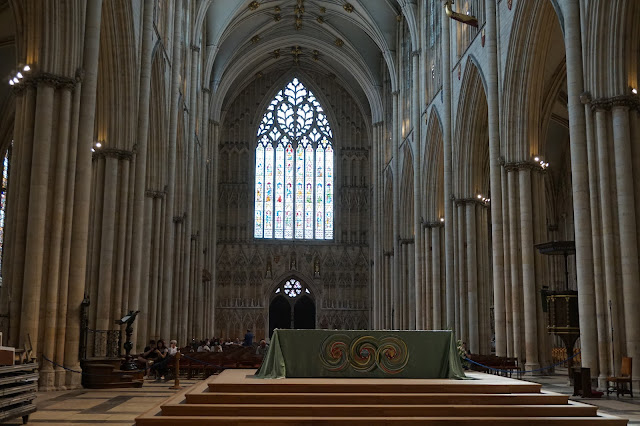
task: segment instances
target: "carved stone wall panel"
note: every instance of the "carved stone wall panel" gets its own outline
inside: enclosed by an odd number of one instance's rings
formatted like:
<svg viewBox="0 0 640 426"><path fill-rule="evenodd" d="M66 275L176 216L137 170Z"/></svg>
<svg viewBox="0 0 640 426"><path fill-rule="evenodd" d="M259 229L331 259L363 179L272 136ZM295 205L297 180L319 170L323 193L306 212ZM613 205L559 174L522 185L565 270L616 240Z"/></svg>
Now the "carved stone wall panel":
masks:
<svg viewBox="0 0 640 426"><path fill-rule="evenodd" d="M283 84L281 75L276 73L264 75L242 90L236 98L229 103L221 120L219 185L218 240L216 283L215 332L218 337L242 337L247 328L252 328L258 339L266 336L268 328L269 305L276 287L289 278L294 277L308 286L316 307L316 326L335 328L369 328L369 293L370 278L368 245L369 235L370 201L369 175L370 120L368 109L363 111L359 105L334 77L306 71L300 78L309 84L330 118L335 137L335 240L330 242L308 241L254 240L253 235L253 194L255 159L256 129L264 111L260 110L268 104L276 88Z"/></svg>

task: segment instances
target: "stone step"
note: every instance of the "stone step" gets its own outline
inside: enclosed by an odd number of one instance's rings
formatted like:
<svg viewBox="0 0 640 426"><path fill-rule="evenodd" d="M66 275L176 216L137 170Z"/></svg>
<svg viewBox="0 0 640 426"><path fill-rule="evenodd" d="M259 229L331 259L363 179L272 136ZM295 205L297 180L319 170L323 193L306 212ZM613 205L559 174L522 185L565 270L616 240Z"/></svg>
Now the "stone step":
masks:
<svg viewBox="0 0 640 426"><path fill-rule="evenodd" d="M585 404L549 405L434 405L356 405L350 404L330 405L284 404L280 405L260 404L236 404L226 405L188 404L181 403L161 405L163 416L205 416L220 417L239 416L260 418L267 413L273 417L297 417L310 416L315 418L332 417L437 417L584 417L597 416L597 407Z"/></svg>
<svg viewBox="0 0 640 426"><path fill-rule="evenodd" d="M500 404L508 405L512 404L533 405L549 404L554 405L567 404L568 396L554 393L523 393L501 394L467 393L406 393L402 394L392 393L257 393L251 392L247 393L202 392L204 393L187 393L185 402L189 404L336 404L342 404L346 401L351 404L376 405L408 405L457 404L478 405L487 404L491 405Z"/></svg>
<svg viewBox="0 0 640 426"><path fill-rule="evenodd" d="M530 426L535 425L558 426L623 426L627 424L626 420L607 417L472 417L394 417L390 418L378 417L326 417L322 418L308 417L273 417L269 416L255 417L211 417L195 416L161 417L156 416L136 419L136 426L206 426L210 425L243 426L255 425L266 426L297 425L366 425L395 426L412 425L449 426L453 425L470 426Z"/></svg>
<svg viewBox="0 0 640 426"><path fill-rule="evenodd" d="M501 394L510 393L541 393L541 384L525 382L513 383L497 383L490 386L470 380L452 380L447 383L423 381L425 382L388 379L384 383L376 382L374 386L361 380L352 380L337 379L331 383L331 381L285 382L281 380L264 380L259 383L252 383L250 389L248 388L246 383L219 383L215 381L209 383L209 392L236 393L245 393L249 390L254 393L332 393L338 391L342 393L493 393Z"/></svg>

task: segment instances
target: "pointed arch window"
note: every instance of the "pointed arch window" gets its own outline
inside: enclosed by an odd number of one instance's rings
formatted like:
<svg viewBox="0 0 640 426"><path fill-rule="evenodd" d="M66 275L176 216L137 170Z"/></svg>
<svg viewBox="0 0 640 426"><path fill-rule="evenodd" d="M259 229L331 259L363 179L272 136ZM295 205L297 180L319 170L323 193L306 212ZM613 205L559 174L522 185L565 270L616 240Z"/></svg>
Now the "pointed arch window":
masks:
<svg viewBox="0 0 640 426"><path fill-rule="evenodd" d="M334 163L333 134L323 108L312 93L295 77L274 98L263 116L257 135L255 179L255 204L254 237L260 239L317 239L322 240L333 239L334 221Z"/></svg>
<svg viewBox="0 0 640 426"><path fill-rule="evenodd" d="M0 176L0 287L3 281L2 276L4 271L3 269L5 233L6 229L5 228L6 208L7 202L7 194L9 175L9 166L12 147L12 143L5 153L0 164L1 173Z"/></svg>

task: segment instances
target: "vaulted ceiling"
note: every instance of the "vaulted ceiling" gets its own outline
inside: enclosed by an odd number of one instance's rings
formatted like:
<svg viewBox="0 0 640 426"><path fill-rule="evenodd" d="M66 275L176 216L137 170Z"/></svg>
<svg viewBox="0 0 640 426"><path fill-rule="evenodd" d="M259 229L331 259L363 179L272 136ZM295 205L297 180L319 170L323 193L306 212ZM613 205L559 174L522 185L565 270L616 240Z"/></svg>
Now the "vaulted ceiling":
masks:
<svg viewBox="0 0 640 426"><path fill-rule="evenodd" d="M393 53L397 44L397 29L399 16L408 6L393 0L328 0L264 0L260 1L234 0L213 0L207 12L206 21L206 41L211 87L218 100L213 109L214 117L225 103L261 73L285 71L296 67L313 70L335 75L361 104L367 113L371 113L374 122L381 117L381 90L383 79L388 78L395 89L397 82Z"/></svg>

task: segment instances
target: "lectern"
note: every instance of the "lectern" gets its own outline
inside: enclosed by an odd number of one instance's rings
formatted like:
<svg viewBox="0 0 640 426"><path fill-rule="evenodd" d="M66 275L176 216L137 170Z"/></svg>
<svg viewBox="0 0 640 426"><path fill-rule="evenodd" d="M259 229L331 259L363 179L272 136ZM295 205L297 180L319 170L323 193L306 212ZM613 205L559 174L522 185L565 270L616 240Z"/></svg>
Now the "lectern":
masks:
<svg viewBox="0 0 640 426"><path fill-rule="evenodd" d="M131 340L133 329L132 325L135 320L137 315L140 311L129 311L129 313L119 320L114 321L116 324L121 325L126 324L126 330L125 328L126 338L126 343L125 341L124 346L126 357L121 369L127 371L137 370L138 368L131 356L130 352L133 347Z"/></svg>

